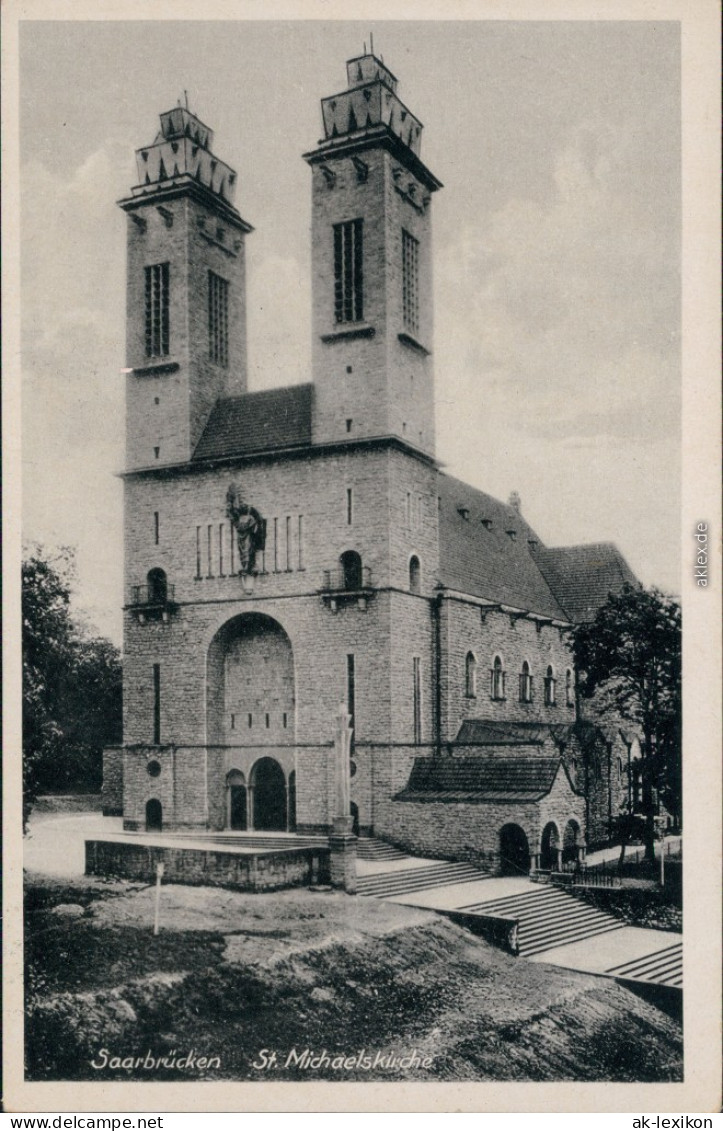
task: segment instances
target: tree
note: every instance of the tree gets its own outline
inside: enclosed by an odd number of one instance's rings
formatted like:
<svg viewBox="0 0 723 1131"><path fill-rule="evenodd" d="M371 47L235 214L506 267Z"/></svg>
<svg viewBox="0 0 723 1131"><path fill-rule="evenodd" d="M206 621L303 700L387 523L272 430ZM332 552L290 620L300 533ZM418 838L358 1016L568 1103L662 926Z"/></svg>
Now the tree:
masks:
<svg viewBox="0 0 723 1131"><path fill-rule="evenodd" d="M595 696L600 707L613 710L617 715L635 725L642 735L640 763L646 858L654 859L655 817L655 792L675 816L680 814L681 780L682 693L681 688L681 613L678 603L655 589L646 590L627 584L617 596L611 594L592 622L578 626L573 636L573 650L578 671L580 695L588 699Z"/></svg>
<svg viewBox="0 0 723 1131"><path fill-rule="evenodd" d="M23 799L25 823L38 793L45 789L98 788L102 777L102 747L121 740L121 669L119 653L109 640L90 636L71 615L71 590L74 574L73 552L65 547L52 560L40 546L27 551L22 564L23 676Z"/></svg>

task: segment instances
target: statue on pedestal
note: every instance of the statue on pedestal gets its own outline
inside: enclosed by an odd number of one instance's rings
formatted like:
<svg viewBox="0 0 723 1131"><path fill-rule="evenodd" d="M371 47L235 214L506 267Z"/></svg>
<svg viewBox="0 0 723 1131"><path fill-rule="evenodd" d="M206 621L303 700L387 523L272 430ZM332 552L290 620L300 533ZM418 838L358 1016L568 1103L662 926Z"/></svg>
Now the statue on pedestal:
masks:
<svg viewBox="0 0 723 1131"><path fill-rule="evenodd" d="M266 532L266 521L257 510L246 503L237 484L233 483L228 488L226 499L226 513L236 532L239 557L239 574L256 574L256 555L265 550Z"/></svg>

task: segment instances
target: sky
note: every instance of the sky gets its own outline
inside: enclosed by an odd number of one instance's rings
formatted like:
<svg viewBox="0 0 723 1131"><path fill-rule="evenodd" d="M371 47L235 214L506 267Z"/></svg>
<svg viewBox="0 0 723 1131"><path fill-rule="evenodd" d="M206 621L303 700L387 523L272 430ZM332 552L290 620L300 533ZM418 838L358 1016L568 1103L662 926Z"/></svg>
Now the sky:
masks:
<svg viewBox="0 0 723 1131"><path fill-rule="evenodd" d="M446 186L433 198L437 455L448 472L500 498L518 490L524 515L547 546L614 540L642 582L680 592L680 133L679 28L675 22L390 22L153 22L34 22L21 25L20 58L23 537L29 542L77 548L76 601L96 630L120 643L123 596L121 472L124 460L125 217L115 204L135 182L134 150L154 140L160 115L187 93L191 109L215 131L214 152L239 172L236 205L255 230L246 240L250 389L311 380L310 171L300 156L321 138L320 99L345 88L345 63L370 40L399 80L399 96L424 124L421 159Z"/></svg>

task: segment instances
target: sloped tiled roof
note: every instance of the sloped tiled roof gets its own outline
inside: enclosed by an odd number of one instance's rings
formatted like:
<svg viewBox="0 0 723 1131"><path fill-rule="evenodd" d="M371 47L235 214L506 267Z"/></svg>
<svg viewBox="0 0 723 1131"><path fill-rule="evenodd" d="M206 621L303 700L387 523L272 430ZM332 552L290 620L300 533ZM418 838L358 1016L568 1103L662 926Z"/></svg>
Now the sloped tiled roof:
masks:
<svg viewBox="0 0 723 1131"><path fill-rule="evenodd" d="M445 587L502 604L561 620L568 619L539 570L529 544L530 540L539 544L539 539L515 508L442 473L439 478L440 581ZM514 538L508 532L514 532Z"/></svg>
<svg viewBox="0 0 723 1131"><path fill-rule="evenodd" d="M570 619L576 623L593 620L599 607L605 603L610 593L618 594L627 582L637 587L639 582L616 546L611 543L592 544L536 550L535 559L550 588Z"/></svg>
<svg viewBox="0 0 723 1131"><path fill-rule="evenodd" d="M481 746L512 745L541 745L550 737L557 742L566 741L573 729L573 724L560 724L540 722L500 722L482 719L467 719L462 722L455 742Z"/></svg>
<svg viewBox="0 0 723 1131"><path fill-rule="evenodd" d="M313 385L304 384L250 393L218 400L212 411L194 454L193 461L310 445L312 432L312 411Z"/></svg>
<svg viewBox="0 0 723 1131"><path fill-rule="evenodd" d="M551 789L561 763L560 757L473 755L466 755L458 757L420 758L415 759L407 786L395 796L395 800L402 801L482 802L487 801L533 801L545 796Z"/></svg>

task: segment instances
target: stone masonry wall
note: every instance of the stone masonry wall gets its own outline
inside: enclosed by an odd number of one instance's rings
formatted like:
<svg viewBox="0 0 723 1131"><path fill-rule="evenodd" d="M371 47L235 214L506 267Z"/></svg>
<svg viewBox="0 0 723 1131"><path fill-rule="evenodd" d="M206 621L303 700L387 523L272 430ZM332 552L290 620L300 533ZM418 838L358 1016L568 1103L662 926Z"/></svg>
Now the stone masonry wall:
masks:
<svg viewBox="0 0 723 1131"><path fill-rule="evenodd" d="M445 740L455 739L463 719L470 718L523 722L572 723L575 719L574 693L569 704L566 699L566 672L572 680L572 659L564 636L557 628L546 625L538 631L535 622L525 619L512 620L510 616L500 611L486 614L484 620L479 606L467 601L452 599L443 602L442 734ZM500 657L505 675L505 699L496 701L491 696L490 673L496 656ZM529 663L533 679L532 703L520 702L519 677L524 660ZM545 706L543 681L549 664L553 667L556 683L556 701L554 706ZM470 698L466 692L466 657L470 651L476 658L476 694Z"/></svg>

